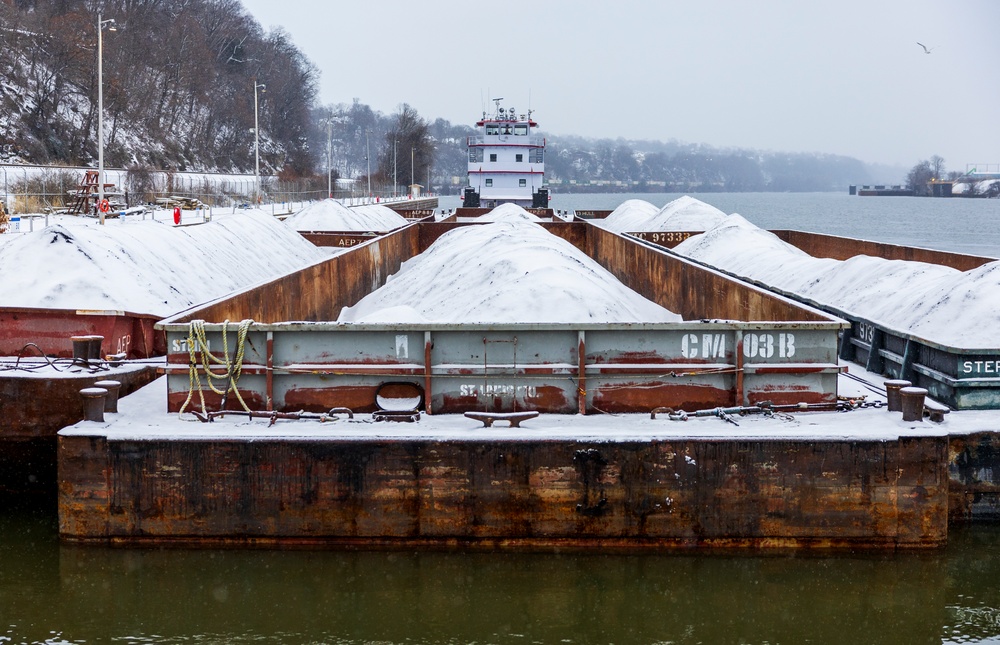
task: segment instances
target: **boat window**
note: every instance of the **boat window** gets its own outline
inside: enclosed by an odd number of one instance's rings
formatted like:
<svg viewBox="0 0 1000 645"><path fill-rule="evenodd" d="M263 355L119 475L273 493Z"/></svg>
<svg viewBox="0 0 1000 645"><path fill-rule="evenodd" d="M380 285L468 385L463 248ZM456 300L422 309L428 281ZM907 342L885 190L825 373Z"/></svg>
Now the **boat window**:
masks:
<svg viewBox="0 0 1000 645"><path fill-rule="evenodd" d="M516 162L523 162L523 154L516 154Z"/></svg>
<svg viewBox="0 0 1000 645"><path fill-rule="evenodd" d="M496 135L500 134L500 130L498 125L487 125L485 131L487 135Z"/></svg>
<svg viewBox="0 0 1000 645"><path fill-rule="evenodd" d="M490 154L490 162L496 162L497 160L497 154L493 153L494 154Z"/></svg>
<svg viewBox="0 0 1000 645"><path fill-rule="evenodd" d="M512 131L510 126L508 124L504 129L503 134L510 135Z"/></svg>
<svg viewBox="0 0 1000 645"><path fill-rule="evenodd" d="M515 125L514 130L514 135L528 135L528 125Z"/></svg>
<svg viewBox="0 0 1000 645"><path fill-rule="evenodd" d="M526 187L526 180L525 178L521 178L520 180L519 178L519 187Z"/></svg>
<svg viewBox="0 0 1000 645"><path fill-rule="evenodd" d="M469 148L469 160L471 163L482 162L484 159L484 152L482 148Z"/></svg>
<svg viewBox="0 0 1000 645"><path fill-rule="evenodd" d="M492 187L493 185L493 179L489 178L485 179L485 186L488 187Z"/></svg>
<svg viewBox="0 0 1000 645"><path fill-rule="evenodd" d="M538 148L532 151L529 159L530 163L544 163L544 149Z"/></svg>

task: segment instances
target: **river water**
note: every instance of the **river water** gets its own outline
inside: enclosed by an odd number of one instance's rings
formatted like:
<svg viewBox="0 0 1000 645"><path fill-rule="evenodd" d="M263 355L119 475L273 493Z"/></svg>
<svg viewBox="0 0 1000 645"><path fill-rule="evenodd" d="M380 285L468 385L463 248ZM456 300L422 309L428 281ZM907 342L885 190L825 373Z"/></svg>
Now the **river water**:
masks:
<svg viewBox="0 0 1000 645"><path fill-rule="evenodd" d="M768 229L794 229L959 252L1000 258L1000 199L986 199L895 197L865 197L853 196L845 193L730 193L688 194L728 213L738 213L756 225ZM593 209L613 209L627 199L641 199L660 207L682 195L662 193L627 194L556 194L550 200L551 207L558 210ZM441 208L455 208L461 205L459 197L445 197L440 200Z"/></svg>
<svg viewBox="0 0 1000 645"><path fill-rule="evenodd" d="M54 500L47 498L8 500L0 508L0 643L263 643L330 644L727 643L1000 643L1000 525L952 526L947 548L929 553L667 553L635 555L304 551L187 549L123 549L59 545ZM837 194L710 194L695 197L768 228L793 228L1000 257L1000 200L853 197ZM631 196L662 205L678 195L555 195L554 209L612 208ZM448 198L440 206L456 207Z"/></svg>

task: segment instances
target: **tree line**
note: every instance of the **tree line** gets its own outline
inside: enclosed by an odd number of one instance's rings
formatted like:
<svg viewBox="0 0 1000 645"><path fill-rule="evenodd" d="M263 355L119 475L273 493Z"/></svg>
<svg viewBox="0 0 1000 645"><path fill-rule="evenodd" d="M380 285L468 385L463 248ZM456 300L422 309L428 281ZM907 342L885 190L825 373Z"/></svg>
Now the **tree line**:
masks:
<svg viewBox="0 0 1000 645"><path fill-rule="evenodd" d="M0 105L12 118L0 125L0 148L6 156L36 163L92 164L97 157L98 99L97 19L114 20L115 31L103 30L105 164L121 167L145 166L166 170L207 170L243 172L254 169L254 84L259 84L260 157L263 171L282 172L296 176L312 173L315 160L307 144L319 73L281 29L265 32L236 0L9 0L0 3L0 28L5 55L0 56Z"/></svg>

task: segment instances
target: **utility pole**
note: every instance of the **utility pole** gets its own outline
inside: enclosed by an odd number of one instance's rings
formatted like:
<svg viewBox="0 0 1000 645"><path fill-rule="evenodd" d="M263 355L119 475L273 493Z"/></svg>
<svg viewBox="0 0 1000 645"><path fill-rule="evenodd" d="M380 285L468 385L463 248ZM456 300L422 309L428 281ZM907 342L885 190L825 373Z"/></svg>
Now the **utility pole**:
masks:
<svg viewBox="0 0 1000 645"><path fill-rule="evenodd" d="M255 199L254 208L259 207L260 197L260 179L259 156L259 108L258 89L262 92L266 92L266 84L258 84L255 76L253 80L254 86L254 113L255 125L254 130L255 138L254 142L255 158Z"/></svg>
<svg viewBox="0 0 1000 645"><path fill-rule="evenodd" d="M370 131L366 129L365 133L366 135L366 152L367 174L368 202L370 204L372 195L371 188L370 163L369 133Z"/></svg>
<svg viewBox="0 0 1000 645"><path fill-rule="evenodd" d="M103 20L99 12L97 23L98 49L98 155L98 208L101 226L105 223L105 213L102 208L105 197L104 189L105 181L104 154L103 107L103 30L107 24L109 31L116 31L115 19Z"/></svg>
<svg viewBox="0 0 1000 645"><path fill-rule="evenodd" d="M332 121L327 120L328 142L327 168L328 180L328 198L333 198L332 183Z"/></svg>

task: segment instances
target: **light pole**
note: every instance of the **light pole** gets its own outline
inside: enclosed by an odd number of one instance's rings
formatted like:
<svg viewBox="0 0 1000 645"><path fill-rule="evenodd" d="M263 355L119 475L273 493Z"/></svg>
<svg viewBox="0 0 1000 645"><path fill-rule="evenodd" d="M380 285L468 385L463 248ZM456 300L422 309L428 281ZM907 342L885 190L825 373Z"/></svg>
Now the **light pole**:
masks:
<svg viewBox="0 0 1000 645"><path fill-rule="evenodd" d="M327 170L328 180L328 198L333 198L332 185L332 121L328 120L327 122L328 140Z"/></svg>
<svg viewBox="0 0 1000 645"><path fill-rule="evenodd" d="M100 207L104 200L104 153L103 114L103 30L107 24L108 31L116 31L115 19L103 20L99 12L97 24L98 48L98 203L98 209L101 225L105 224L105 213Z"/></svg>
<svg viewBox="0 0 1000 645"><path fill-rule="evenodd" d="M258 205L260 200L260 181L259 158L259 109L258 88L262 94L266 91L266 84L258 84L254 77L254 109L255 127L254 127L255 141L255 209Z"/></svg>
<svg viewBox="0 0 1000 645"><path fill-rule="evenodd" d="M367 174L368 202L370 203L372 195L371 188L370 163L369 133L369 130L366 129L365 133L366 135L366 152Z"/></svg>
<svg viewBox="0 0 1000 645"><path fill-rule="evenodd" d="M397 141L398 140L394 139L393 144L393 197L396 197L398 183L397 176Z"/></svg>
<svg viewBox="0 0 1000 645"><path fill-rule="evenodd" d="M411 172L410 193L411 199L413 196L415 179L414 178L414 159L415 147L411 147Z"/></svg>

